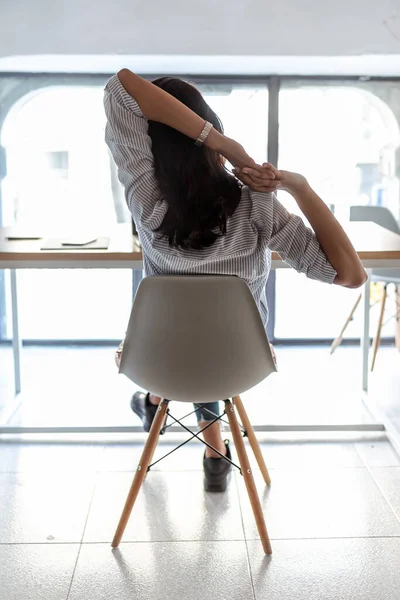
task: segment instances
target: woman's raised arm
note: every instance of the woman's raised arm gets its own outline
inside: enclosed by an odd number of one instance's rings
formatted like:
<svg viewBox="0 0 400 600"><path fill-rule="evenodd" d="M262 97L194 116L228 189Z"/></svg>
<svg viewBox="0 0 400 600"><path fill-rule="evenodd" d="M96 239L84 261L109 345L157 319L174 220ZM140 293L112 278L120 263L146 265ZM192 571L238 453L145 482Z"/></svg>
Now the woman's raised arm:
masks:
<svg viewBox="0 0 400 600"><path fill-rule="evenodd" d="M122 69L118 74L118 78L125 89L137 102L145 117L149 120L157 121L173 128L194 140L199 137L206 122L198 115L174 97L157 86L126 69ZM234 166L243 167L247 166L262 170L261 166L257 165L253 159L247 154L241 145L212 128L205 141L204 145L223 155Z"/></svg>

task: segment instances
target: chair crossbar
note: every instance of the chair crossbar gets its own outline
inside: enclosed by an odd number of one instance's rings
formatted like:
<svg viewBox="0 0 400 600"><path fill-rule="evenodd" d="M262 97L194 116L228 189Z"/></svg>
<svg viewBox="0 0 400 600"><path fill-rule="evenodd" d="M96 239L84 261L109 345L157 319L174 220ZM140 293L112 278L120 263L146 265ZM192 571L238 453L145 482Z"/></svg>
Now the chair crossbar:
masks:
<svg viewBox="0 0 400 600"><path fill-rule="evenodd" d="M237 468L241 474L241 470L239 466L225 455L224 455L215 448L200 437L200 434L210 427L212 425L217 422L222 420L222 416L227 413L224 411L221 416L217 416L214 420L209 422L207 425L200 429L198 433L192 431L182 423L182 421L174 417L168 409L167 413L170 418L175 422L173 423L177 423L192 436L177 446L169 452L150 465L147 470L148 472L155 465L168 456L191 441L195 438L197 439L212 450L222 458L224 459L236 468ZM200 410L200 406L199 408L193 411L184 417L188 416ZM214 415L211 411L207 411Z"/></svg>
<svg viewBox="0 0 400 600"><path fill-rule="evenodd" d="M169 452L159 459L153 463L149 465L148 470L149 471L152 466L153 466L174 452L188 443L197 436L191 432L192 433L191 437L186 440L174 448ZM219 419L215 419L215 420L211 422L203 428L201 429L200 433L205 430L218 420ZM188 416L189 416L194 413L197 412L198 408L197 410L193 411L184 417L183 416L182 420ZM178 422L182 425L179 420L175 420ZM171 414L170 416L174 419L174 418Z"/></svg>
<svg viewBox="0 0 400 600"><path fill-rule="evenodd" d="M195 414L201 410L205 411L212 415L214 417L218 416L217 415L203 405L199 406L195 409L181 418L183 420L194 414ZM172 423L169 424L164 426L162 430L164 432L170 427L174 424ZM229 426L229 422L221 417L220 420L225 424Z"/></svg>

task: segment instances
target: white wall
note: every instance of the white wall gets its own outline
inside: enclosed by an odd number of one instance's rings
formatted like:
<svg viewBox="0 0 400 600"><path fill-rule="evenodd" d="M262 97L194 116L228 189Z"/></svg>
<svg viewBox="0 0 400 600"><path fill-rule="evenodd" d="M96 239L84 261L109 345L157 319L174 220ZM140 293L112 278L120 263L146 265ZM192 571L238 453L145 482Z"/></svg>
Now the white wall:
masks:
<svg viewBox="0 0 400 600"><path fill-rule="evenodd" d="M24 61L15 57L39 55L152 55L249 56L249 69L257 57L276 56L307 56L400 55L400 0L338 0L331 2L324 0L279 0L274 2L266 0L177 0L77 0L0 0L0 61L3 57L3 67L11 69L20 61L21 68Z"/></svg>

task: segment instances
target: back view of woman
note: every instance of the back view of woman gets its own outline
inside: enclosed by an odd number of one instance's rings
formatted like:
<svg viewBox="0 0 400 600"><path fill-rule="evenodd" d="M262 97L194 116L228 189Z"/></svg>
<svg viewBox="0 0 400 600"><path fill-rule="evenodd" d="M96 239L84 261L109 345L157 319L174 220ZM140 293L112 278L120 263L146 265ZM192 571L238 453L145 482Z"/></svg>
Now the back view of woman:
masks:
<svg viewBox="0 0 400 600"><path fill-rule="evenodd" d="M265 289L271 265L271 251L277 251L282 259L309 278L350 287L359 287L365 280L365 272L348 238L329 210L300 174L277 170L271 165L257 165L239 144L223 135L222 124L195 87L179 79L165 77L150 83L125 69L109 80L105 89L106 141L117 165L119 177L142 244L145 274L219 274L236 275L247 281L266 327L268 311ZM230 465L207 447L204 458L205 489L217 491L224 491ZM137 393L132 398L131 407L142 419L145 429L149 430L160 399L150 394ZM301 218L289 213L280 203L274 193L275 189L284 189L291 193L314 229L307 228ZM204 438L221 453L230 455L229 446L222 440L219 426L216 422L204 432ZM197 413L202 428L220 412L217 404L208 404ZM236 178L224 168L225 158L234 166Z"/></svg>

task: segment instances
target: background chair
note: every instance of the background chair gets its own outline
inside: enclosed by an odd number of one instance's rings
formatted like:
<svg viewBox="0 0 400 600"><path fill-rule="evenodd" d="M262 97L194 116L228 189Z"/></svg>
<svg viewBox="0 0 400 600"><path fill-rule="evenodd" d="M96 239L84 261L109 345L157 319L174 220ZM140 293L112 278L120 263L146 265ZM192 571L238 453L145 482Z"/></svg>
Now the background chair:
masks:
<svg viewBox="0 0 400 600"><path fill-rule="evenodd" d="M382 296L380 300L380 312L377 330L373 344L373 351L371 367L372 372L374 368L379 347L387 297L387 289L389 284L395 284L396 320L398 322L400 318L400 298L399 294L400 274L400 269L372 269L370 281L375 282L379 282L384 284ZM389 209L379 206L352 206L350 209L350 221L371 221L397 234L400 234L400 227L394 216ZM339 335L333 342L331 348L331 355L341 342L345 331L353 318L361 298L361 293L357 299ZM400 336L399 325L397 322L396 331L396 345L400 351Z"/></svg>
<svg viewBox="0 0 400 600"><path fill-rule="evenodd" d="M264 379L276 369L260 314L247 284L236 276L157 276L145 278L140 284L133 304L119 370L138 385L163 398L154 420L117 528L112 545L117 547L121 539L137 496L149 468L168 410L169 399L182 402L207 403L225 399L225 408L240 464L240 471L243 476L264 550L268 555L272 552L262 510L236 414L237 409L267 486L270 479L256 438L239 395ZM193 432L191 439L199 435Z"/></svg>

